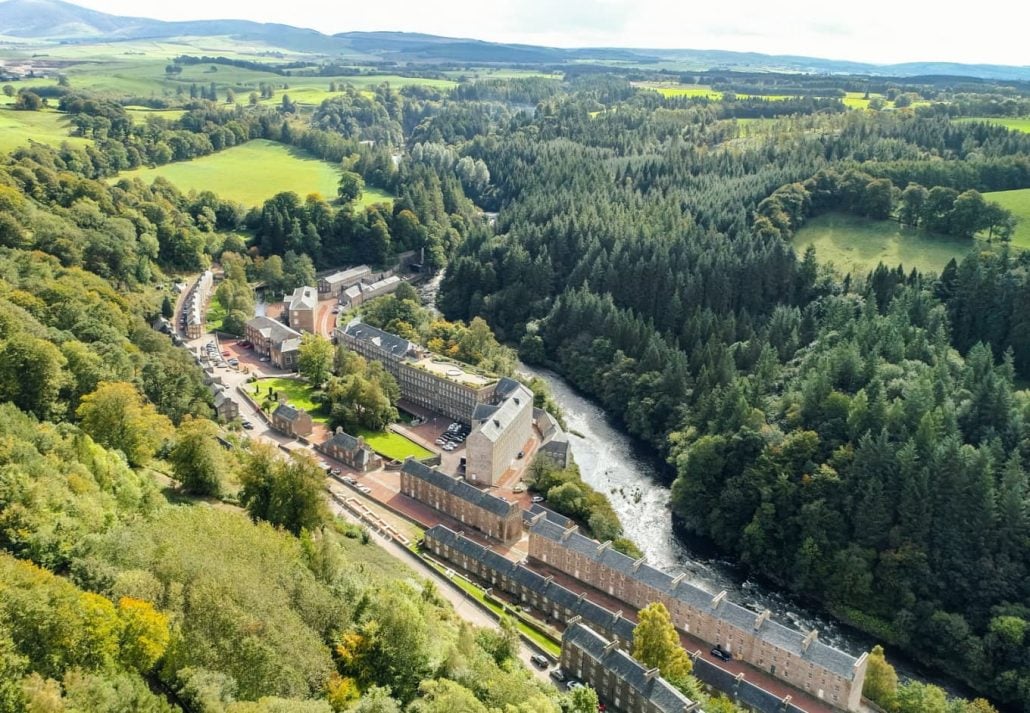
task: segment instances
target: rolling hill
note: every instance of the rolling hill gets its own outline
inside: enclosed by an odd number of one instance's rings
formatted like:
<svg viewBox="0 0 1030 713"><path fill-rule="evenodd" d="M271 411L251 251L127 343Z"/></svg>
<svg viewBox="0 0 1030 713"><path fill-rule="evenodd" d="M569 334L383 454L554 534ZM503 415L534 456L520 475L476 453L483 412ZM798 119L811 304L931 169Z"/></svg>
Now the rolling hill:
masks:
<svg viewBox="0 0 1030 713"><path fill-rule="evenodd" d="M768 71L908 77L928 75L1030 81L1030 66L976 65L929 61L890 65L881 65L798 56L778 56L755 53L715 50L624 48L562 48L504 43L403 32L347 32L329 36L313 29L232 19L171 22L137 17L123 17L90 10L62 0L6 0L0 3L0 36L37 41L76 41L156 39L190 36L224 36L300 52L362 57L402 63L461 62L491 64L557 65L576 62L677 63L692 71L718 69L741 71Z"/></svg>

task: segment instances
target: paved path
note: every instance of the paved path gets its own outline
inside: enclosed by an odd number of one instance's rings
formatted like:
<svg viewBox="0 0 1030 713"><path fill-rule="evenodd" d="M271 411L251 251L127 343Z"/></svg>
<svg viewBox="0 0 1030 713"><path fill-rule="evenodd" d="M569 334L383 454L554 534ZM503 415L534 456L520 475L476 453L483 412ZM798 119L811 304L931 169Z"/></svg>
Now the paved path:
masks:
<svg viewBox="0 0 1030 713"><path fill-rule="evenodd" d="M458 615L475 626L496 629L499 623L472 600L455 584L423 561L413 556L396 542L381 535L373 530L369 530L374 542L386 552L417 572L421 576L435 583L440 594L451 603ZM530 656L536 652L520 639L519 658L537 679L546 682L551 681L547 672L536 667L530 661ZM329 498L330 509L335 514L352 523L363 524L358 518L332 498Z"/></svg>

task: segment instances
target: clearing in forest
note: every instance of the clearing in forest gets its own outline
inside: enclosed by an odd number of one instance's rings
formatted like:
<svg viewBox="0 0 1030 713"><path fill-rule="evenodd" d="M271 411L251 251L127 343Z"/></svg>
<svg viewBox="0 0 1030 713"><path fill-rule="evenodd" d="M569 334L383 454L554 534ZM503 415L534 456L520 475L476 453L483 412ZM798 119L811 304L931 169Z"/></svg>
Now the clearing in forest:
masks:
<svg viewBox="0 0 1030 713"><path fill-rule="evenodd" d="M828 213L810 219L797 233L791 242L800 256L810 245L814 245L820 263L833 263L841 273L863 274L874 269L880 261L892 269L902 264L906 271L916 268L921 271L939 272L953 258L960 259L977 245L973 240L935 234L903 226L891 220L875 220L843 213Z"/></svg>

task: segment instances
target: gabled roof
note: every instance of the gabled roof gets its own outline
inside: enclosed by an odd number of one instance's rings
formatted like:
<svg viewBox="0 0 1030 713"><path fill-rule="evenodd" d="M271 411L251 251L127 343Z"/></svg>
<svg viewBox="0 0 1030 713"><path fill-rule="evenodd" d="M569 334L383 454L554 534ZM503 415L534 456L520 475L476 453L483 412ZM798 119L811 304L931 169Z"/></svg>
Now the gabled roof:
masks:
<svg viewBox="0 0 1030 713"><path fill-rule="evenodd" d="M300 338L300 333L278 321L265 316L257 316L247 322L247 327L257 330L263 337L268 339L274 343L280 343L291 338Z"/></svg>
<svg viewBox="0 0 1030 713"><path fill-rule="evenodd" d="M469 484L464 480L445 474L409 457L404 462L402 468L403 472L420 479L440 489L450 493L466 501L475 506L502 517L506 517L518 510L518 505L483 491Z"/></svg>
<svg viewBox="0 0 1030 713"><path fill-rule="evenodd" d="M331 445L340 449L348 451L353 451L359 448L359 442L357 438L340 430L323 444L327 447Z"/></svg>
<svg viewBox="0 0 1030 713"><path fill-rule="evenodd" d="M372 343L380 349L397 357L405 357L413 348L412 343L408 340L364 323L356 319L349 322L343 331L346 336L356 340Z"/></svg>
<svg viewBox="0 0 1030 713"><path fill-rule="evenodd" d="M301 344L301 338L297 337L292 337L294 338L285 339L279 344L278 351L284 353L294 351L299 351Z"/></svg>
<svg viewBox="0 0 1030 713"><path fill-rule="evenodd" d="M301 310L312 310L316 307L318 299L316 288L308 286L302 286L295 289L287 300L287 307L290 311Z"/></svg>
<svg viewBox="0 0 1030 713"><path fill-rule="evenodd" d="M568 646L577 648L605 669L625 682L659 711L671 713L682 713L692 707L694 703L657 674L649 671L626 652L616 647L610 647L607 640L586 626L576 623L565 630L562 641L563 650Z"/></svg>
<svg viewBox="0 0 1030 713"><path fill-rule="evenodd" d="M751 633L758 617L756 613L723 598L719 598L684 579L677 578L648 564L636 561L610 547L601 547L599 543L573 530L566 535L567 529L548 517L541 517L528 526L531 535L545 537L604 566L622 573L667 594L693 608L716 618L736 628ZM754 634L761 639L846 679L851 679L854 674L855 657L815 640L805 646L806 633L767 619Z"/></svg>
<svg viewBox="0 0 1030 713"><path fill-rule="evenodd" d="M468 438L476 436L484 437L492 442L497 440L522 411L527 408L532 408L533 398L532 392L525 386L510 379L504 378L499 381L494 393L505 393L504 398L491 414L480 420L473 414L473 421L479 423ZM508 382L502 392L501 384ZM481 411L477 410L480 414L485 414L485 410Z"/></svg>
<svg viewBox="0 0 1030 713"><path fill-rule="evenodd" d="M273 417L277 417L291 422L297 420L303 414L307 414L302 410L296 409L284 403L278 406L273 413Z"/></svg>
<svg viewBox="0 0 1030 713"><path fill-rule="evenodd" d="M364 276L371 273L370 268L365 265L361 265L345 270L336 272L320 279L331 285L359 279Z"/></svg>

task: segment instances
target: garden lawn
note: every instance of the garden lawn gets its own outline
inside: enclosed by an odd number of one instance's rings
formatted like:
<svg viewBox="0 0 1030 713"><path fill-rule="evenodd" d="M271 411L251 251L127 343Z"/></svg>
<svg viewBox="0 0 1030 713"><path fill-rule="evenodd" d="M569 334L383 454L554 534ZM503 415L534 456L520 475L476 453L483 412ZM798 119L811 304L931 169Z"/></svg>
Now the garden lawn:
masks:
<svg viewBox="0 0 1030 713"><path fill-rule="evenodd" d="M1012 238L1012 245L1024 249L1030 250L1030 189L1023 189L988 193L984 194L985 199L999 203L1003 207L1011 211L1018 221L1015 232ZM1027 131L1030 131L1029 125Z"/></svg>
<svg viewBox="0 0 1030 713"><path fill-rule="evenodd" d="M356 436L362 436L368 445L379 454L392 460L403 461L409 456L419 459L431 457L433 453L407 438L395 432L387 430L378 432L365 429L357 429Z"/></svg>
<svg viewBox="0 0 1030 713"><path fill-rule="evenodd" d="M960 259L976 246L976 242L969 239L938 235L902 226L891 220L879 221L841 213L829 213L810 219L795 235L792 243L799 256L810 245L814 245L820 262L833 264L843 273L855 272L861 274L871 271L881 262L892 269L902 264L907 271L913 268L939 273L951 258Z"/></svg>
<svg viewBox="0 0 1030 713"><path fill-rule="evenodd" d="M259 206L266 200L281 192L293 191L302 199L311 193L318 193L328 199L336 198L340 173L337 167L298 149L275 142L259 139L190 161L170 163L155 168L121 172L112 182L125 178L138 178L149 184L159 176L166 178L184 192L210 190L222 198L240 202L247 206Z"/></svg>
<svg viewBox="0 0 1030 713"><path fill-rule="evenodd" d="M317 403L312 400L313 387L305 381L300 379L278 378L265 378L248 385L249 392L259 404L267 396L270 386L273 391L281 394L290 406L303 409L309 413L314 421L323 422L328 421L328 415L322 412L322 405ZM255 386L259 388L255 394Z"/></svg>

